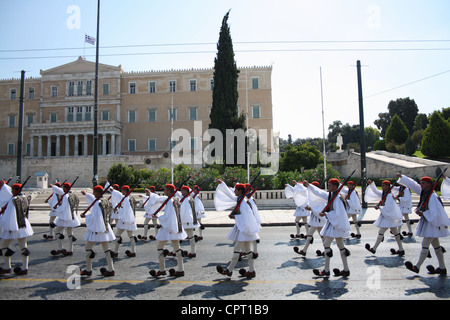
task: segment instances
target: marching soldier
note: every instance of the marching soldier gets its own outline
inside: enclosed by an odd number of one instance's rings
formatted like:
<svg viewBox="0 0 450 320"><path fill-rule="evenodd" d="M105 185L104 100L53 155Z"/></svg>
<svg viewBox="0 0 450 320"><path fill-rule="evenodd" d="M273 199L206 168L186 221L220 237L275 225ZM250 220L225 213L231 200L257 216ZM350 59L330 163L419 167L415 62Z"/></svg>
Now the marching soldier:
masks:
<svg viewBox="0 0 450 320"><path fill-rule="evenodd" d="M43 235L44 239L52 240L55 237L53 236L55 227L54 220L56 219L57 215L57 211L54 207L58 202L60 199L60 195L56 194L53 192L49 198L45 202L49 204L50 208L49 219L49 225L50 231L49 229L49 234L45 234ZM54 183L57 187L61 187L61 183L59 182Z"/></svg>
<svg viewBox="0 0 450 320"><path fill-rule="evenodd" d="M55 221L55 236L57 237L59 249L51 251L51 254L55 256L61 254L65 256L73 255L73 244L77 239L73 235L73 229L81 225L81 224L78 218L77 212L79 201L78 197L70 191L71 189L71 184L66 181L61 188L55 185L51 185L53 192L61 197L58 205L55 204L58 215ZM66 229L66 233L69 239L69 248L67 251L63 245L63 240L65 237L63 233L64 229Z"/></svg>
<svg viewBox="0 0 450 320"><path fill-rule="evenodd" d="M144 236L138 235L139 240L140 239L145 241L149 238L147 237L148 231L149 227L150 229L149 223L151 219L152 221L153 226L155 229L155 236L150 235L150 240L155 240L158 233L158 231L160 227L157 222L158 219L152 216L155 211L160 207L157 203L152 205L150 203L150 193L155 193L156 195L155 186L151 186L147 189L145 189L146 195L141 195L144 206L145 213L144 218Z"/></svg>
<svg viewBox="0 0 450 320"><path fill-rule="evenodd" d="M380 214L376 221L373 224L379 228L379 232L375 243L373 247L370 247L370 244L366 243L365 248L374 255L379 245L384 239L384 234L389 228L394 236L399 248L398 250L391 248L391 253L403 256L405 253L402 243L402 239L399 230L402 224L402 215L399 207L395 201L391 191L391 182L385 179L382 183L382 191L378 190L375 185L371 180L368 180L368 186L366 190L365 198L367 202L375 200L380 202L375 207L376 210L380 209Z"/></svg>
<svg viewBox="0 0 450 320"><path fill-rule="evenodd" d="M307 188L304 187L294 195L294 198L300 198L307 203L305 209L311 211L310 216L307 222L309 226L304 247L300 251L298 246L293 248L295 252L301 255L306 256L309 245L313 243L313 235L316 231L320 234L326 222L326 217L320 215L321 212L326 205L326 200L322 198L317 196L313 193L309 192ZM309 185L310 188L319 188L319 184L316 180ZM316 253L320 256L323 256L323 252L317 249ZM322 240L323 242L323 238L321 235Z"/></svg>
<svg viewBox="0 0 450 320"><path fill-rule="evenodd" d="M165 257L167 253L163 246L170 240L176 256L177 262L177 270L173 269L168 270L171 276L180 277L184 276L184 267L182 255L182 251L180 247L180 241L186 238L187 234L183 228L180 216L180 209L181 205L179 199L175 195L175 186L172 184L166 184L164 191L164 196L159 196L156 194L151 194L151 199L148 201L152 203L150 204L159 203L165 204L165 209L164 214L157 217L162 226L156 237L157 241L157 247L158 259L160 268L158 271L152 270L149 272L152 277L157 277L167 275L165 267Z"/></svg>
<svg viewBox="0 0 450 320"><path fill-rule="evenodd" d="M116 207L123 197L121 192L120 191L120 187L118 184L114 184L110 187L108 191L110 191L111 195L109 199L111 203L113 210L110 217L110 222L113 228L114 227L115 227L119 218L119 213L117 208L116 210ZM115 190L118 192L113 192L113 190Z"/></svg>
<svg viewBox="0 0 450 320"><path fill-rule="evenodd" d="M136 243L136 238L133 232L137 230L137 226L135 218L136 202L133 196L127 195L131 188L127 185L123 185L121 194L119 191L115 190L112 191L112 197L117 197L121 196L121 199L119 203L117 208L119 215L118 221L116 225L116 239L114 253L113 252L114 257L118 257L118 253L120 246L122 243L122 235L125 230L130 240L130 244L131 250L126 250L125 253L128 257L136 257L135 249Z"/></svg>
<svg viewBox="0 0 450 320"><path fill-rule="evenodd" d="M345 195L345 201L348 217L352 219L354 226L355 224L356 233L351 233L351 237L359 238L361 237L360 228L360 224L358 221L358 216L362 211L360 200L353 181L347 181L347 189L343 188L341 192Z"/></svg>
<svg viewBox="0 0 450 320"><path fill-rule="evenodd" d="M300 232L302 226L304 226L307 234L309 226L308 227L307 221L309 214L308 210L306 208L306 203L301 205L297 205L294 213L296 230L296 234L291 234L290 237L294 239L297 238L306 238L306 235ZM285 190L286 198L292 198L296 190L303 187L303 185L294 180L292 181L294 187L287 184L285 186Z"/></svg>
<svg viewBox="0 0 450 320"><path fill-rule="evenodd" d="M196 257L196 241L194 235L194 229L200 227L200 225L197 220L197 217L194 200L192 196L190 196L190 190L189 186L182 186L181 191L182 198L180 201L181 204L180 209L180 216L183 228L187 234L187 240L189 240L191 252L185 254L187 257L192 258Z"/></svg>
<svg viewBox="0 0 450 320"><path fill-rule="evenodd" d="M0 251L0 255L3 255L4 259L5 268L0 268L0 274L7 274L11 273L11 257L15 252L11 249L9 247L13 240L17 239L22 256L22 267L17 267L13 270L16 275L24 275L28 274L28 265L30 252L27 246L27 238L33 235L33 230L28 220L29 200L21 193L22 185L17 183L10 187L1 180L0 181L0 203L7 203L2 207L1 220L1 231L0 236L1 240Z"/></svg>
<svg viewBox="0 0 450 320"><path fill-rule="evenodd" d="M231 191L221 180L218 180L219 184L216 190L214 201L216 210L223 210L236 205L236 200L239 206L236 211L229 215L230 219L235 219L235 224L231 231L227 234L227 238L235 243L232 259L229 263L227 268L225 269L219 264L216 269L219 273L231 277L234 268L239 260L241 251L243 251L248 258L248 263L249 267L248 271L242 268L238 271L243 277L252 278L256 276L254 258L253 252L251 250L251 245L252 241L259 239L259 234L260 226L257 222L252 211L245 198L244 199L245 188L244 184L239 183L235 185L234 194Z"/></svg>
<svg viewBox="0 0 450 320"><path fill-rule="evenodd" d="M411 226L412 222L410 221L409 217L412 211L412 199L410 189L403 185L398 186L400 187L394 187L394 190L398 192L397 196L395 196L395 199L399 201L399 206L404 219L407 226L408 232L404 231L401 233L405 236L413 237L411 236L413 235ZM401 232L401 225L399 228L399 232Z"/></svg>
<svg viewBox="0 0 450 320"><path fill-rule="evenodd" d="M450 233L448 229L450 225L450 221L446 213L438 195L433 190L432 178L426 176L421 178L420 184L408 177L399 173L397 175L399 183L404 185L420 196L419 205L415 211L420 217L418 224L415 230L415 235L419 237L423 237L422 244L422 248L417 262L414 266L409 260L405 262L406 269L419 273L420 268L429 253L429 246L432 245L435 251L439 263L439 267L435 268L431 265L427 265L427 270L432 274L446 275L447 272L443 255L446 250L440 245L439 238L448 236Z"/></svg>
<svg viewBox="0 0 450 320"><path fill-rule="evenodd" d="M310 186L308 182L304 180L304 184L308 189L308 191L319 197L327 199L329 204L328 208L320 213L319 216L326 217L327 221L320 234L323 238L324 254L325 265L323 270L313 269L313 273L318 276L330 276L330 258L334 255L331 246L334 239L339 250L343 265L343 270L339 270L338 268L333 269L335 276L339 276L348 277L350 274L347 258L350 254L350 252L344 245L344 238L349 237L351 228L343 201L339 196L338 191L340 183L338 179L333 178L328 181L328 186L329 192Z"/></svg>
<svg viewBox="0 0 450 320"><path fill-rule="evenodd" d="M203 232L205 228L205 226L201 224L201 219L206 218L206 212L203 204L199 196L200 191L200 187L196 186L193 187L194 191L194 196L193 196L195 203L195 208L197 216L197 220L200 225L199 230L199 235L195 236L197 241L203 240Z"/></svg>
<svg viewBox="0 0 450 320"><path fill-rule="evenodd" d="M85 249L86 251L86 269L81 271L79 275L86 276L92 276L92 260L95 256L95 252L93 250L94 245L99 241L106 256L107 268L101 268L100 270L102 275L106 277L113 276L115 275L112 256L112 252L109 248L109 242L115 240L116 238L109 223L109 219L112 209L110 201L103 196L103 186L98 185L93 188L93 195L81 190L81 192L86 198L86 202L88 206L92 206L88 215L82 215L81 217L86 219L87 232L85 234L84 238L87 242ZM98 202L93 204L93 201Z"/></svg>

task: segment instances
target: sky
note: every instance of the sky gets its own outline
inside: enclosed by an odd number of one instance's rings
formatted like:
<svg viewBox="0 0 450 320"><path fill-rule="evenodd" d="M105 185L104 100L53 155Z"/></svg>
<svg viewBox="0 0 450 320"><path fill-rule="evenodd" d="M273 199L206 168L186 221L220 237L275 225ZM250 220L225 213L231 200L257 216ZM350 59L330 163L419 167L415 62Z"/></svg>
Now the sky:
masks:
<svg viewBox="0 0 450 320"><path fill-rule="evenodd" d="M446 0L279 0L275 1L261 0L175 0L167 1L145 0L103 0L100 4L100 63L123 67L123 71L146 71L213 67L221 23L225 14L230 10L229 22L237 66L272 66L273 127L285 140L290 133L293 139L322 137L328 133L328 126L337 120L352 125L360 123L356 62L361 61L362 85L365 127L373 126L380 112L386 112L389 101L408 97L415 100L420 112L427 114L450 106L450 1ZM0 1L0 79L20 78L20 70L26 70L26 76L39 77L39 72L76 60L80 56L85 56L87 60L95 61L95 46L84 42L85 33L96 38L97 0L16 0Z"/></svg>

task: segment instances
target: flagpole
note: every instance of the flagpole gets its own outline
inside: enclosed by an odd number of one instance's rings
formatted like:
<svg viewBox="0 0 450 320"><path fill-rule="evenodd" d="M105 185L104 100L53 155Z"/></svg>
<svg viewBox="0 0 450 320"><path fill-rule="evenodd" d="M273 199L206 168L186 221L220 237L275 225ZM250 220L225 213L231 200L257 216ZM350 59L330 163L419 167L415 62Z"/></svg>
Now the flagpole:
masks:
<svg viewBox="0 0 450 320"><path fill-rule="evenodd" d="M98 183L98 125L97 121L98 115L98 71L99 49L99 30L100 8L100 0L98 0L97 13L97 25L96 48L96 53L95 74L95 78L94 101L94 124L93 147L93 186L96 186Z"/></svg>
<svg viewBox="0 0 450 320"><path fill-rule="evenodd" d="M320 77L321 95L322 115L323 135L323 147L324 167L324 177L325 185L324 183L325 189L326 190L327 188L327 182L326 180L327 176L326 157L326 153L325 134L324 113L323 102L323 96L322 77L322 70L320 66Z"/></svg>

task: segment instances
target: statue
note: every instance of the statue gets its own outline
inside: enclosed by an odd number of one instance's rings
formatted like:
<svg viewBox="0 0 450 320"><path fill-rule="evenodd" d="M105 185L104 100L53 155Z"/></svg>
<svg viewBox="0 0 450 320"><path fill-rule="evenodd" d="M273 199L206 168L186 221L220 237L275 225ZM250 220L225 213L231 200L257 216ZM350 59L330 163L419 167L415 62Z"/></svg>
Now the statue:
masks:
<svg viewBox="0 0 450 320"><path fill-rule="evenodd" d="M336 143L339 148L340 149L336 151L338 152L342 152L343 138L340 133L339 133L337 137L337 141Z"/></svg>

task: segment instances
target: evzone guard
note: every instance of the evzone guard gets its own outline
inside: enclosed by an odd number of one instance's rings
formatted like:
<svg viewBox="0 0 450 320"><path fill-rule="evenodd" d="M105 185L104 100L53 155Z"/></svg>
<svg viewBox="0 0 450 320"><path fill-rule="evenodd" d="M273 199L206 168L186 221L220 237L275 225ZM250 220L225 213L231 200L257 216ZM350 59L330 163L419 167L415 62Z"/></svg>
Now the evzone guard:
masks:
<svg viewBox="0 0 450 320"><path fill-rule="evenodd" d="M412 212L412 198L410 189L403 185L394 186L393 191L397 192L395 199L399 201L399 206L408 230L408 232L405 231L401 232L402 225L399 228L399 232L404 236L412 237L413 235L411 226L413 222L409 218Z"/></svg>
<svg viewBox="0 0 450 320"><path fill-rule="evenodd" d="M398 250L391 248L390 250L392 254L396 254L402 257L405 253L402 243L402 238L400 234L399 228L402 224L402 214L398 205L395 200L391 191L393 187L388 179L382 182L382 191L378 190L375 185L371 180L368 180L368 185L366 189L365 198L366 202L371 202L375 201L378 202L374 209L380 210L380 214L376 221L373 224L380 229L374 245L372 248L367 242L364 247L374 255L380 243L384 241L384 235L388 228L394 236L398 246Z"/></svg>
<svg viewBox="0 0 450 320"><path fill-rule="evenodd" d="M440 244L439 238L448 236L450 233L448 229L450 225L450 221L445 211L439 196L433 191L440 177L440 175L433 186L432 178L426 176L422 177L419 183L408 177L399 173L397 176L399 178L398 183L405 185L412 191L420 196L419 204L415 211L420 218L417 226L415 230L415 236L422 237L422 248L419 255L418 261L414 264L410 261L405 262L406 268L418 274L421 266L429 254L429 248L430 244L433 246L439 265L436 269L433 265L427 265L427 270L432 274L446 275L447 273L444 258L445 249ZM442 194L447 194L447 186L445 182L442 185Z"/></svg>
<svg viewBox="0 0 450 320"><path fill-rule="evenodd" d="M321 231L326 222L326 218L319 215L327 204L326 200L321 197L316 196L315 193L309 192L308 188L319 188L319 183L315 181L310 183L307 189L303 184L297 184L298 186L294 191L293 198L297 205L306 204L305 209L310 211L310 216L307 222L309 227L306 236L306 240L303 248L301 249L296 246L293 248L294 252L304 256L305 257L310 244L312 244L314 239L312 235L316 232L320 234ZM323 256L323 252L319 250L315 251L319 256ZM322 242L324 238L321 236Z"/></svg>
<svg viewBox="0 0 450 320"><path fill-rule="evenodd" d="M319 216L327 218L326 223L319 235L323 236L324 256L324 269L321 271L317 269L313 269L313 273L318 276L324 276L326 277L330 275L330 259L333 255L333 252L331 248L331 244L335 239L337 247L338 247L343 265L343 269L334 268L333 272L335 276L339 276L348 277L350 274L347 258L350 254L350 252L344 245L344 239L350 236L350 231L351 229L347 214L343 200L339 196L340 189L340 184L339 180L333 178L328 181L328 192L322 190L311 186L308 181L304 181L304 186L307 187L309 191L317 196L327 199L328 203L319 215Z"/></svg>
<svg viewBox="0 0 450 320"><path fill-rule="evenodd" d="M353 223L355 227L356 233L351 232L351 236L355 238L361 238L360 228L360 224L358 220L358 216L362 211L360 200L357 192L355 183L352 181L347 181L347 187L342 188L342 192L344 195L345 202L347 213L349 218L351 218Z"/></svg>
<svg viewBox="0 0 450 320"><path fill-rule="evenodd" d="M198 227L199 232L198 237L196 234L195 236L197 241L203 240L203 232L205 228L205 226L201 224L201 219L206 218L206 211L202 202L199 196L199 195L201 188L200 186L195 185L193 186L194 192L193 196L195 203L195 208L197 216L197 220L200 225L199 229Z"/></svg>
<svg viewBox="0 0 450 320"><path fill-rule="evenodd" d="M310 215L309 211L306 208L306 204L304 203L298 204L296 204L296 209L294 213L296 230L296 234L292 234L289 236L293 239L300 238L306 238L306 235L300 232L302 226L304 226L307 234L309 227L307 223L308 216ZM293 181L294 187L288 184L285 185L285 195L287 199L292 198L296 190L297 189L303 187L303 185L294 180Z"/></svg>
<svg viewBox="0 0 450 320"><path fill-rule="evenodd" d="M118 210L119 215L118 221L116 225L116 231L115 236L116 236L114 252L114 257L118 257L118 252L123 240L122 237L123 232L126 231L128 236L130 240L130 250L126 250L125 253L128 257L136 257L136 250L135 252L136 245L136 237L133 233L137 230L137 226L135 217L136 201L133 196L130 195L132 191L128 185L124 185L121 189L122 190L121 194L118 190L112 190L112 197L118 198L120 197L121 199L114 209Z"/></svg>
<svg viewBox="0 0 450 320"><path fill-rule="evenodd" d="M34 234L33 230L28 220L28 214L31 197L27 198L21 192L23 184L15 183L11 188L2 180L0 180L0 203L1 207L0 218L0 226L1 230L0 237L0 255L3 255L5 268L0 268L0 274L7 274L11 273L11 257L15 252L9 248L10 244L17 239L22 256L22 266L13 268L14 273L18 275L28 275L28 266L30 251L27 247L27 238Z"/></svg>
<svg viewBox="0 0 450 320"><path fill-rule="evenodd" d="M48 203L50 207L49 220L49 233L43 235L44 239L52 240L54 237L53 235L55 226L54 221L57 217L57 211L54 207L58 202L60 199L60 195L56 194L53 192L45 201L45 203ZM60 187L61 187L61 183L57 182L56 181L55 186Z"/></svg>
<svg viewBox="0 0 450 320"><path fill-rule="evenodd" d="M139 195L142 199L143 204L142 205L145 211L144 218L144 235L138 235L138 239L145 241L149 239L152 240L156 240L156 237L161 226L158 223L158 219L155 217L153 217L153 213L158 209L159 205L158 203L154 204L150 204L149 200L151 192L156 194L155 186L151 186L145 189L146 195ZM150 227L149 223L151 219L152 224L155 229L155 235L148 236L148 231Z"/></svg>
<svg viewBox="0 0 450 320"><path fill-rule="evenodd" d="M232 257L227 268L223 268L220 264L216 267L217 271L221 274L231 277L233 271L241 256L242 250L248 258L248 262L249 268L247 272L243 267L238 272L245 277L252 278L256 276L255 267L255 259L251 247L252 242L259 239L260 226L256 220L254 215L245 197L246 189L244 184L239 183L235 184L234 193L220 180L218 180L219 183L216 190L214 198L214 204L217 211L228 210L231 206L235 208L228 217L235 220L235 224L231 230L227 235L227 238L235 243Z"/></svg>
<svg viewBox="0 0 450 320"><path fill-rule="evenodd" d="M183 228L187 234L187 239L190 244L190 252L183 252L183 255L192 258L196 257L196 240L194 236L194 229L200 227L197 217L195 206L195 201L191 194L193 190L190 189L190 187L185 185L181 188L180 211L180 216Z"/></svg>
<svg viewBox="0 0 450 320"><path fill-rule="evenodd" d="M85 276L92 276L92 261L96 254L93 250L93 248L96 243L100 243L107 262L107 268L102 267L100 270L101 274L106 277L114 276L115 274L112 256L112 252L109 247L109 242L114 241L116 238L109 223L110 216L112 211L112 206L109 200L103 196L105 192L102 186L98 185L93 188L93 194L88 193L83 190L81 193L85 196L88 207L80 216L85 219L87 231L84 236L84 240L87 242L85 247L86 255L86 268L80 272L80 275ZM89 210L91 212L86 215Z"/></svg>
<svg viewBox="0 0 450 320"><path fill-rule="evenodd" d="M54 207L57 211L58 216L55 220L55 230L54 228L55 236L58 241L58 250L52 250L51 253L54 257L60 254L67 256L73 255L73 243L77 240L73 234L73 229L80 226L81 224L78 217L77 211L79 200L75 194L71 192L72 184L65 182L62 186L62 188L50 184L54 193L59 195L60 199ZM69 243L68 249L67 251L64 247L63 241L65 238L63 232L65 228Z"/></svg>
<svg viewBox="0 0 450 320"><path fill-rule="evenodd" d="M157 243L157 250L159 266L159 270L150 270L149 272L152 277L158 277L167 275L165 260L168 251L164 250L164 245L170 240L177 260L177 270L172 268L168 271L170 275L176 277L180 277L185 275L182 253L180 246L180 241L186 238L187 234L183 228L180 216L180 207L181 205L179 199L176 195L177 190L173 184L167 184L164 189L164 196L160 196L156 194L150 194L151 197L149 201L152 204L159 203L161 207L153 214L158 218L161 225L161 228L156 237ZM163 207L165 209L163 215L157 215Z"/></svg>

